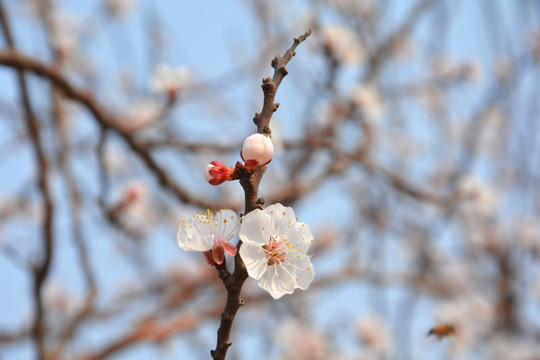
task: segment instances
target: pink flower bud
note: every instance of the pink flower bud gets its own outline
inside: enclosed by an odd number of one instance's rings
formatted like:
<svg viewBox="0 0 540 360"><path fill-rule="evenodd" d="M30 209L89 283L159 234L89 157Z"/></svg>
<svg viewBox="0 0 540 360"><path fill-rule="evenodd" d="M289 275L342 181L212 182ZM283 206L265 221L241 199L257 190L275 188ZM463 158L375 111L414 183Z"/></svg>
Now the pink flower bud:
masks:
<svg viewBox="0 0 540 360"><path fill-rule="evenodd" d="M261 134L257 133L250 136L245 139L241 153L241 158L246 162L246 167L253 168L253 169L259 166L268 164L271 161L274 154L274 147L270 138Z"/></svg>
<svg viewBox="0 0 540 360"><path fill-rule="evenodd" d="M220 162L216 161L212 161L205 170L204 175L206 181L215 186L220 184L230 179L230 175L231 175L234 169L226 166Z"/></svg>

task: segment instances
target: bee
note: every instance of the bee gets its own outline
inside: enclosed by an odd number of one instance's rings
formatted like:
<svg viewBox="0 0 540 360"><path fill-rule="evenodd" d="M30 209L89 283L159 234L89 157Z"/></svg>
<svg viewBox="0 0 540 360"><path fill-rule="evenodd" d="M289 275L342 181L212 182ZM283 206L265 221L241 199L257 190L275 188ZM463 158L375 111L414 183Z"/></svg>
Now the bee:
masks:
<svg viewBox="0 0 540 360"><path fill-rule="evenodd" d="M441 324L429 330L427 336L431 336L432 335L436 336L438 340L440 340L444 338L452 335L455 333L455 329L454 325L450 324Z"/></svg>

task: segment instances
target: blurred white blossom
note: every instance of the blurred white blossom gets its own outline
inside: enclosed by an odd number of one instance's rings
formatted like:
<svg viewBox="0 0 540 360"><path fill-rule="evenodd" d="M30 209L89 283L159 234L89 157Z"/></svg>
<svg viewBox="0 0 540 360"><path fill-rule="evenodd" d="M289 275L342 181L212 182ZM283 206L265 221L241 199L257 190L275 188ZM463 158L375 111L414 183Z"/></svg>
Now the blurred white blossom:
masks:
<svg viewBox="0 0 540 360"><path fill-rule="evenodd" d="M50 279L44 283L43 290L43 302L51 321L62 321L63 318L69 317L75 315L80 305L80 299L63 285L54 280Z"/></svg>
<svg viewBox="0 0 540 360"><path fill-rule="evenodd" d="M174 96L188 85L190 78L190 72L188 68L184 66L180 66L173 68L166 64L161 64L156 67L150 84L153 91L159 94L164 94L170 96Z"/></svg>
<svg viewBox="0 0 540 360"><path fill-rule="evenodd" d="M152 213L151 194L150 188L146 182L139 179L135 179L127 182L120 191L120 196L114 209L113 210L114 215L116 215L123 225L129 229L140 233L144 233L147 226L146 225L154 219L154 214Z"/></svg>
<svg viewBox="0 0 540 360"><path fill-rule="evenodd" d="M78 43L79 29L79 21L70 14L62 12L53 12L51 19L49 22L50 34L50 42L53 47L60 55L64 59L72 57L80 44Z"/></svg>
<svg viewBox="0 0 540 360"><path fill-rule="evenodd" d="M469 174L462 178L459 185L458 191L462 200L463 210L468 213L472 213L483 216L488 216L492 215L498 211L499 195L497 191L490 185L475 175Z"/></svg>
<svg viewBox="0 0 540 360"><path fill-rule="evenodd" d="M356 324L356 333L366 347L367 347L380 356L387 356L392 353L394 345L393 337L387 325L379 316L373 315L368 315L358 320Z"/></svg>
<svg viewBox="0 0 540 360"><path fill-rule="evenodd" d="M360 40L354 32L350 28L343 25L329 25L323 28L322 33L323 43L326 49L340 61L345 64L355 64L363 60L365 56L365 51Z"/></svg>
<svg viewBox="0 0 540 360"><path fill-rule="evenodd" d="M161 114L162 108L156 101L149 99L145 99L136 103L127 110L127 115L123 118L124 122L120 126L126 131L131 132L136 131L151 124L153 122L158 119L159 115Z"/></svg>
<svg viewBox="0 0 540 360"><path fill-rule="evenodd" d="M328 344L327 337L315 330L312 326L308 326L292 320L289 320L280 325L277 330L275 335L277 344L279 344L283 352L281 359L286 360L319 360L334 359L333 355Z"/></svg>
<svg viewBox="0 0 540 360"><path fill-rule="evenodd" d="M372 84L359 84L353 88L351 96L353 104L362 112L365 121L373 125L379 122L383 115L385 109L382 97L378 88Z"/></svg>
<svg viewBox="0 0 540 360"><path fill-rule="evenodd" d="M325 0L329 5L339 9L348 13L358 14L360 16L366 19L374 19L378 15L380 11L379 6L377 1L371 0L356 1L346 0Z"/></svg>

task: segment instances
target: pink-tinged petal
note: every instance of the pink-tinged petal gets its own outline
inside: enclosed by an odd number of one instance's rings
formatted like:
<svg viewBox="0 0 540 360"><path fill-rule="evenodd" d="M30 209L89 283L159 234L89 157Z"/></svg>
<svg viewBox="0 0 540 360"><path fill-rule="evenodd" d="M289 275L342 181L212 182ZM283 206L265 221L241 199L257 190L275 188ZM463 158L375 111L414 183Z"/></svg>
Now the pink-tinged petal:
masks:
<svg viewBox="0 0 540 360"><path fill-rule="evenodd" d="M210 170L215 166L211 164L209 164L206 168L204 172L205 181L210 182L215 178L210 174Z"/></svg>
<svg viewBox="0 0 540 360"><path fill-rule="evenodd" d="M261 134L254 134L246 138L244 142L241 153L242 158L246 163L254 159L258 164L263 165L267 164L271 161L274 154L274 147L270 138Z"/></svg>
<svg viewBox="0 0 540 360"><path fill-rule="evenodd" d="M235 256L237 251L236 252L236 248L234 245L227 241L224 241L222 244L223 247L225 252L226 253L232 256Z"/></svg>
<svg viewBox="0 0 540 360"><path fill-rule="evenodd" d="M213 259L212 251L211 250L209 251L204 252L204 255L208 264L208 265L212 266L216 264L215 263Z"/></svg>
<svg viewBox="0 0 540 360"><path fill-rule="evenodd" d="M242 259L246 267L249 276L256 280L260 279L267 270L268 266L266 259L266 254L262 247L253 242L244 242L241 246L239 252Z"/></svg>
<svg viewBox="0 0 540 360"><path fill-rule="evenodd" d="M272 234L273 226L272 218L262 210L256 209L244 216L239 234L240 239L244 242L254 242L261 245L266 245Z"/></svg>
<svg viewBox="0 0 540 360"><path fill-rule="evenodd" d="M259 280L258 285L263 289L267 291L274 299L278 299L284 295L293 293L295 285L295 279L280 265L273 265L268 267L267 271L264 274Z"/></svg>
<svg viewBox="0 0 540 360"><path fill-rule="evenodd" d="M230 180L230 175L233 173L234 169L226 166L220 162L216 161L212 161L206 168L204 174L206 181L213 185L218 185L226 181Z"/></svg>

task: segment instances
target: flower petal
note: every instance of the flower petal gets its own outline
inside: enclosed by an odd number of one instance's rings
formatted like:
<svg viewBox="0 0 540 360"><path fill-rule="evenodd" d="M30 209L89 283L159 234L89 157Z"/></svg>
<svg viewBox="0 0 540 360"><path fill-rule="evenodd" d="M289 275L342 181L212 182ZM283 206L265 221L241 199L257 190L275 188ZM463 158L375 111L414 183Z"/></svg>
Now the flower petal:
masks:
<svg viewBox="0 0 540 360"><path fill-rule="evenodd" d="M294 248L301 250L305 254L313 242L314 239L309 227L307 224L298 221L295 225L294 230L288 231L285 235L288 239L291 244L296 246Z"/></svg>
<svg viewBox="0 0 540 360"><path fill-rule="evenodd" d="M186 251L207 251L211 249L214 243L214 235L210 234L201 234L196 231L191 225L187 224L182 224L178 230L176 239L179 247Z"/></svg>
<svg viewBox="0 0 540 360"><path fill-rule="evenodd" d="M290 231L295 229L296 217L294 211L291 207L286 207L278 203L279 204L274 204L266 208L264 212L270 215L274 222L274 226L273 233L277 235L284 235Z"/></svg>
<svg viewBox="0 0 540 360"><path fill-rule="evenodd" d="M236 247L233 245L228 241L223 241L222 245L225 252L226 253L232 256L235 256L237 251L236 252Z"/></svg>
<svg viewBox="0 0 540 360"><path fill-rule="evenodd" d="M258 285L269 293L274 299L278 299L284 295L293 293L295 285L295 279L280 265L271 265L260 279Z"/></svg>
<svg viewBox="0 0 540 360"><path fill-rule="evenodd" d="M299 288L303 290L307 290L310 284L314 278L314 272L312 263L309 256L301 256L295 259L294 263L282 263L286 270L295 276L295 288Z"/></svg>
<svg viewBox="0 0 540 360"><path fill-rule="evenodd" d="M247 241L242 244L239 251L241 257L246 267L249 276L257 280L261 278L268 267L266 258L266 254L264 250L261 246L253 242Z"/></svg>
<svg viewBox="0 0 540 360"><path fill-rule="evenodd" d="M217 225L217 229L216 234L220 240L227 241L231 239L237 234L240 227L240 222L236 213L231 210L226 209L218 211L215 217L215 222Z"/></svg>
<svg viewBox="0 0 540 360"><path fill-rule="evenodd" d="M271 161L274 154L274 147L270 138L259 133L251 135L245 139L242 149L241 154L242 159L246 162L251 160L255 160L259 164L263 165L268 163Z"/></svg>
<svg viewBox="0 0 540 360"><path fill-rule="evenodd" d="M251 241L261 245L266 245L272 234L273 222L270 216L261 210L257 209L252 211L244 216L240 230L239 236L242 241L245 242Z"/></svg>

